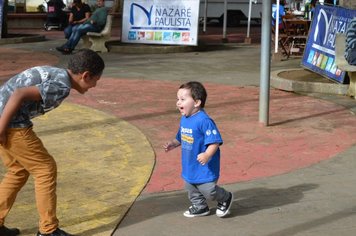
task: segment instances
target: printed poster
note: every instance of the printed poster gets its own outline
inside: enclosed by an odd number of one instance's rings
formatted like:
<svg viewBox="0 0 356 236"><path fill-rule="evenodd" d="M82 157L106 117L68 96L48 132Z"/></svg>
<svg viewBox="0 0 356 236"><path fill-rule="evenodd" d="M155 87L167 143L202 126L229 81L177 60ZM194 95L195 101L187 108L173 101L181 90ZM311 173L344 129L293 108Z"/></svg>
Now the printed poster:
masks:
<svg viewBox="0 0 356 236"><path fill-rule="evenodd" d="M127 43L150 44L181 45L197 45L199 14L199 10L200 0L126 0L124 2L122 28L122 34L121 41Z"/></svg>
<svg viewBox="0 0 356 236"><path fill-rule="evenodd" d="M307 44L303 55L302 66L315 72L323 76L325 76L339 83L344 83L346 72L340 70L335 63L335 44L336 34L341 33L345 34L350 22L356 15L356 10L352 10L337 6L318 5L318 4L315 9L314 15L308 37Z"/></svg>

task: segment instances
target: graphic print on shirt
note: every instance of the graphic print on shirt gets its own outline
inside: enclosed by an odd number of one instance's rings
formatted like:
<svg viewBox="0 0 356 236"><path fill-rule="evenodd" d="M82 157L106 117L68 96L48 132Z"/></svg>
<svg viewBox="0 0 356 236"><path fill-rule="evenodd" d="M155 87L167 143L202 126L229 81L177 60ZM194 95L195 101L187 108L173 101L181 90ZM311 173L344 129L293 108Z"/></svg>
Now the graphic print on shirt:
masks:
<svg viewBox="0 0 356 236"><path fill-rule="evenodd" d="M188 150L192 150L193 144L194 143L193 130L189 128L187 128L181 127L181 142L182 149Z"/></svg>

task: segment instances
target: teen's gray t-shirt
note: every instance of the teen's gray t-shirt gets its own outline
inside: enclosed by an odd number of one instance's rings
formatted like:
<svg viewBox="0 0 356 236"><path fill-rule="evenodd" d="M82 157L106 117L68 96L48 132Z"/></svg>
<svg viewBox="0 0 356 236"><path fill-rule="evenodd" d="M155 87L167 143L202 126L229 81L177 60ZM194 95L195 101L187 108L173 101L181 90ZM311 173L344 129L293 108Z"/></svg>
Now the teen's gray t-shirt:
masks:
<svg viewBox="0 0 356 236"><path fill-rule="evenodd" d="M0 116L2 113L4 108L12 93L18 88L34 86L37 86L40 92L42 99L41 101L28 101L24 102L10 122L9 128L23 128L33 126L31 119L37 116L42 115L60 105L63 100L69 95L71 87L70 77L67 70L50 66L38 66L26 70L9 79L4 85L0 87Z"/></svg>

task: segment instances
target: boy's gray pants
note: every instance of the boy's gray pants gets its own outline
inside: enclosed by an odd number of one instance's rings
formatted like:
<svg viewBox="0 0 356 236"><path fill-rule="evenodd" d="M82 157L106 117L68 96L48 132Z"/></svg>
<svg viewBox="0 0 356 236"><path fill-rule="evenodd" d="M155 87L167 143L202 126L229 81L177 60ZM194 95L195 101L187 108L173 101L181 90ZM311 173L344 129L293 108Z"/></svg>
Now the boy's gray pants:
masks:
<svg viewBox="0 0 356 236"><path fill-rule="evenodd" d="M211 182L200 184L191 184L187 182L185 182L185 188L188 192L188 197L192 204L193 205L199 209L203 209L207 207L208 206L207 201L208 200L220 202L224 202L225 201L229 198L229 192L224 189L225 188L220 187L215 183L217 182Z"/></svg>

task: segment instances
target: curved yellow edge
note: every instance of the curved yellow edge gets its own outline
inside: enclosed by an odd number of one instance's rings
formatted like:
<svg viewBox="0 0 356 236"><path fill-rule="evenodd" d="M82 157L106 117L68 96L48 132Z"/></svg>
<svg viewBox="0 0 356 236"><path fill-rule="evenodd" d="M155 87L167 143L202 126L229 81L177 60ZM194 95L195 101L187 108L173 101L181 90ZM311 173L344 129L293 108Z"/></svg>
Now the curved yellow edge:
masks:
<svg viewBox="0 0 356 236"><path fill-rule="evenodd" d="M60 223L60 227L70 233L83 236L96 235L107 236L111 234L145 186L150 177L154 164L155 154L145 135L132 125L113 116L94 109L64 102L60 107L34 120L34 129L56 161L58 166L58 185L57 190L58 200L57 213ZM23 235L33 235L37 232L38 216L35 204L33 183L32 178L20 192L14 206L6 220L6 225L20 228ZM4 174L4 166L0 165L0 175Z"/></svg>

